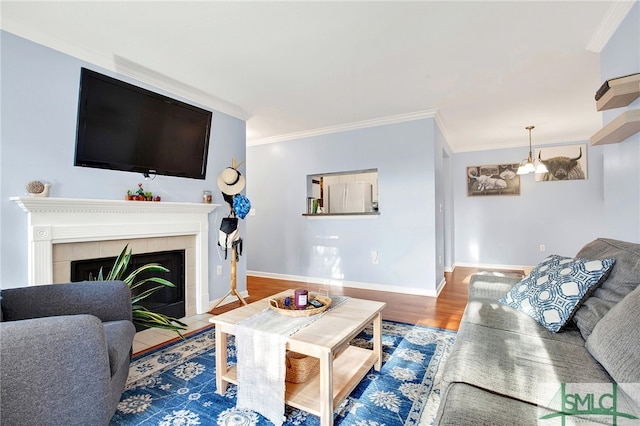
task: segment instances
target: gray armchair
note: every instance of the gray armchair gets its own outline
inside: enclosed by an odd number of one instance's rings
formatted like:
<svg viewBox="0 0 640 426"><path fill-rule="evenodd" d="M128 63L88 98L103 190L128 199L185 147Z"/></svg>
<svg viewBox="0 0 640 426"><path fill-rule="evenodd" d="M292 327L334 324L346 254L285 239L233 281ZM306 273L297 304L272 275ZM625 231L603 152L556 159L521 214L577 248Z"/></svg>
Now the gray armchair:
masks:
<svg viewBox="0 0 640 426"><path fill-rule="evenodd" d="M121 281L104 281L34 286L2 290L0 305L0 422L4 425L107 425L113 415L123 391L128 374L131 351L135 328L132 321L130 289Z"/></svg>

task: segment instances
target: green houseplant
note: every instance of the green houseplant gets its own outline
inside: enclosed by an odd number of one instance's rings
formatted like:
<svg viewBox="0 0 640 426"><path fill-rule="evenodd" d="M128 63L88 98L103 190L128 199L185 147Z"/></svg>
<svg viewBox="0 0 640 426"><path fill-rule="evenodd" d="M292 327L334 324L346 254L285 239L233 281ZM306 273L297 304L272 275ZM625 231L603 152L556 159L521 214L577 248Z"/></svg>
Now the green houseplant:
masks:
<svg viewBox="0 0 640 426"><path fill-rule="evenodd" d="M105 277L101 268L96 279L98 281L107 281L116 280L125 282L129 287L131 291L132 318L134 323L146 327L166 329L175 331L180 337L184 337L181 332L187 328L187 325L179 320L161 313L153 312L140 304L139 302L165 286L172 287L176 286L166 279L159 277L140 278L141 274L149 272L168 272L168 269L156 263L151 263L143 265L126 275L132 253L127 244L117 258L111 270ZM137 294L135 290L148 282L152 282L158 284Z"/></svg>

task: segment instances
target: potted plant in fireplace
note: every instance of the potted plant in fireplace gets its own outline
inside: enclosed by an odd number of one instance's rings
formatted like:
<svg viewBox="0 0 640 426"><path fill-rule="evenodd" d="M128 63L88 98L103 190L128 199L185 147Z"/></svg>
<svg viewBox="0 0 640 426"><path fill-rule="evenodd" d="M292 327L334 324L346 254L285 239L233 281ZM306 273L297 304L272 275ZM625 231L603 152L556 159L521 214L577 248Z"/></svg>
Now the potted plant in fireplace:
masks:
<svg viewBox="0 0 640 426"><path fill-rule="evenodd" d="M131 258L132 253L126 245L114 263L113 267L105 277L101 268L96 279L98 281L108 281L113 280L124 281L129 287L131 291L132 319L137 326L166 329L174 331L181 337L184 337L181 332L187 329L187 325L178 319L162 313L154 312L141 305L140 302L155 292L165 287L176 287L173 283L163 278L156 276L142 278L141 275L156 272L168 272L168 269L157 263L149 263L139 267L127 275L127 271ZM148 289L141 290L142 286L149 282L158 284Z"/></svg>

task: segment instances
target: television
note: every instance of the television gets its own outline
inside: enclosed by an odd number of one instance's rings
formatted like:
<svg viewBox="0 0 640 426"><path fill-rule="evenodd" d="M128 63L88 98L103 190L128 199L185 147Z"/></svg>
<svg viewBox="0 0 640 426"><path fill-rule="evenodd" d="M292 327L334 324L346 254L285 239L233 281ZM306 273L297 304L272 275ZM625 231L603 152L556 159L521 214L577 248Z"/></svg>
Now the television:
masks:
<svg viewBox="0 0 640 426"><path fill-rule="evenodd" d="M87 69L82 67L80 81L75 156L74 165L80 166L142 173L146 176L153 175L163 175L199 179L205 179L212 117L211 112Z"/></svg>

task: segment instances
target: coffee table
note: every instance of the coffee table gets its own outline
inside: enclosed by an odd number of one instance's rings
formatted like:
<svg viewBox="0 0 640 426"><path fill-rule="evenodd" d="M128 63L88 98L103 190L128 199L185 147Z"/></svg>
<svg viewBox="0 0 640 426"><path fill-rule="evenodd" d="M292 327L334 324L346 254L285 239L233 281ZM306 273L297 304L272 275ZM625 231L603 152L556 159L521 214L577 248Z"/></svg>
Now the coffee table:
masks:
<svg viewBox="0 0 640 426"><path fill-rule="evenodd" d="M286 383L285 404L319 416L321 425L332 425L334 412L341 402L346 398L372 367L379 372L382 362L382 343L381 336L382 320L381 313L386 303L353 298L348 298L344 303L328 311L311 324L288 337L286 346L289 350L320 359L320 373L302 384ZM267 298L211 318L210 322L215 323L216 355L216 393L223 395L229 383L241 386L237 379L235 366L228 367L227 352L227 336L235 334L235 325L269 307L269 303ZM370 324L373 324L373 350L350 346L349 342ZM294 290L290 289L277 294L271 297L292 295Z"/></svg>

